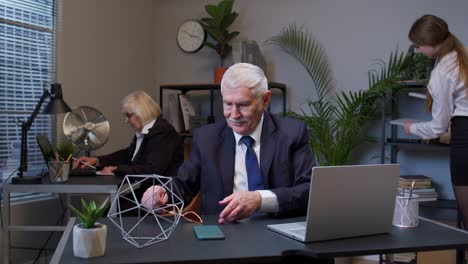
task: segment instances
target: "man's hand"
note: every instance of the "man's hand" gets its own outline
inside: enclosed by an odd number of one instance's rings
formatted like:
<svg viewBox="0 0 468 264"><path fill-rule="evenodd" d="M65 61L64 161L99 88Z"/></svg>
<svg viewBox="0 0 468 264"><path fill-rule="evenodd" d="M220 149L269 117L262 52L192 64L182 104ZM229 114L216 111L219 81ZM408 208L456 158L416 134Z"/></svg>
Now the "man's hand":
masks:
<svg viewBox="0 0 468 264"><path fill-rule="evenodd" d="M97 159L96 157L92 157L82 156L74 160L73 164L72 169L76 169L79 166L83 169L88 166L90 165L93 166L97 163Z"/></svg>
<svg viewBox="0 0 468 264"><path fill-rule="evenodd" d="M226 221L233 221L243 219L248 217L253 214L256 210L260 209L262 200L259 192L254 191L252 192L235 192L218 203L223 206L226 206L219 216L219 221L220 225Z"/></svg>
<svg viewBox="0 0 468 264"><path fill-rule="evenodd" d="M166 190L162 187L158 185L156 185L149 187L143 194L141 202L144 207L148 209L153 210L163 206L167 204L168 200L168 196Z"/></svg>

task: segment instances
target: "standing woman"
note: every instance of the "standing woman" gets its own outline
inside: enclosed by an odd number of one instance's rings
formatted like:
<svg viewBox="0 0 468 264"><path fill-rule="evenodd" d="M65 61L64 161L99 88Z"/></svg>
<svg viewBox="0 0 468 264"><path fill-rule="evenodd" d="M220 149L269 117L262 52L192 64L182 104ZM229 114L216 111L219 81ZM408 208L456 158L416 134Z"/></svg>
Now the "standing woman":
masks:
<svg viewBox="0 0 468 264"><path fill-rule="evenodd" d="M449 30L447 23L442 19L433 15L425 15L414 22L409 32L409 38L422 54L430 58L435 58L436 62L427 87L429 93L433 100L432 107L432 120L428 122L417 123L407 122L404 126L405 132L427 139L437 138L451 127L451 138L450 161L451 179L459 210L462 216L464 229L468 229L468 163L466 157L468 153L468 57L467 52L461 43Z"/></svg>
<svg viewBox="0 0 468 264"><path fill-rule="evenodd" d="M73 164L73 170L79 166L86 167L85 163L98 166L102 174L113 174L123 176L131 174L157 174L167 176L175 176L179 167L183 161L183 141L172 125L162 118L160 106L146 93L142 91L135 91L126 96L122 101L121 112L129 125L135 132L132 142L128 147L104 156L92 157L83 156L77 159Z"/></svg>

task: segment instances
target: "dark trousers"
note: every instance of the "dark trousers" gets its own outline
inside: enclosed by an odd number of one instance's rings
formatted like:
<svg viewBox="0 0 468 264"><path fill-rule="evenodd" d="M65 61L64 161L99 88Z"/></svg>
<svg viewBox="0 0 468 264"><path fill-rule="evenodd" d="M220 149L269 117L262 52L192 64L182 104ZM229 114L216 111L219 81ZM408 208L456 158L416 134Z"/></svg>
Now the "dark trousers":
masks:
<svg viewBox="0 0 468 264"><path fill-rule="evenodd" d="M452 118L451 128L450 151L450 164L451 176L452 184L456 186L468 186L468 159L466 158L468 155L468 117L457 116Z"/></svg>

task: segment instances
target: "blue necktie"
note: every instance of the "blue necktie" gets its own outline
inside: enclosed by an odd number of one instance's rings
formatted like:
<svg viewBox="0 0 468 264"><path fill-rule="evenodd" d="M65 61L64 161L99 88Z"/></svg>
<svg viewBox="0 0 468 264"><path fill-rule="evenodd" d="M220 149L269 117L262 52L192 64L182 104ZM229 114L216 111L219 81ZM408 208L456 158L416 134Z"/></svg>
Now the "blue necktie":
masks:
<svg viewBox="0 0 468 264"><path fill-rule="evenodd" d="M249 136L243 136L241 139L242 143L246 145L247 149L245 159L246 171L247 169L248 185L249 191L260 190L266 189L265 188L262 177L260 172L258 160L255 152L253 148L253 144L255 143L255 140Z"/></svg>

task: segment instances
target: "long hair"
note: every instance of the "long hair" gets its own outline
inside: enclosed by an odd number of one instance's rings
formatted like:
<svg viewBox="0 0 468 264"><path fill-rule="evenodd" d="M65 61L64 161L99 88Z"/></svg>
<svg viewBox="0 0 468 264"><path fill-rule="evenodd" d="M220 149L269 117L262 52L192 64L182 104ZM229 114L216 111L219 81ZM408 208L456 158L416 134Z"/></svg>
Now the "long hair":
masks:
<svg viewBox="0 0 468 264"><path fill-rule="evenodd" d="M436 56L439 62L447 53L454 51L457 53L457 64L459 72L459 79L464 82L464 85L468 87L468 60L468 55L464 47L458 39L458 38L449 31L448 24L442 19L433 15L424 15L413 23L408 35L409 39L415 44L421 46L439 46ZM468 94L468 88L465 90Z"/></svg>

